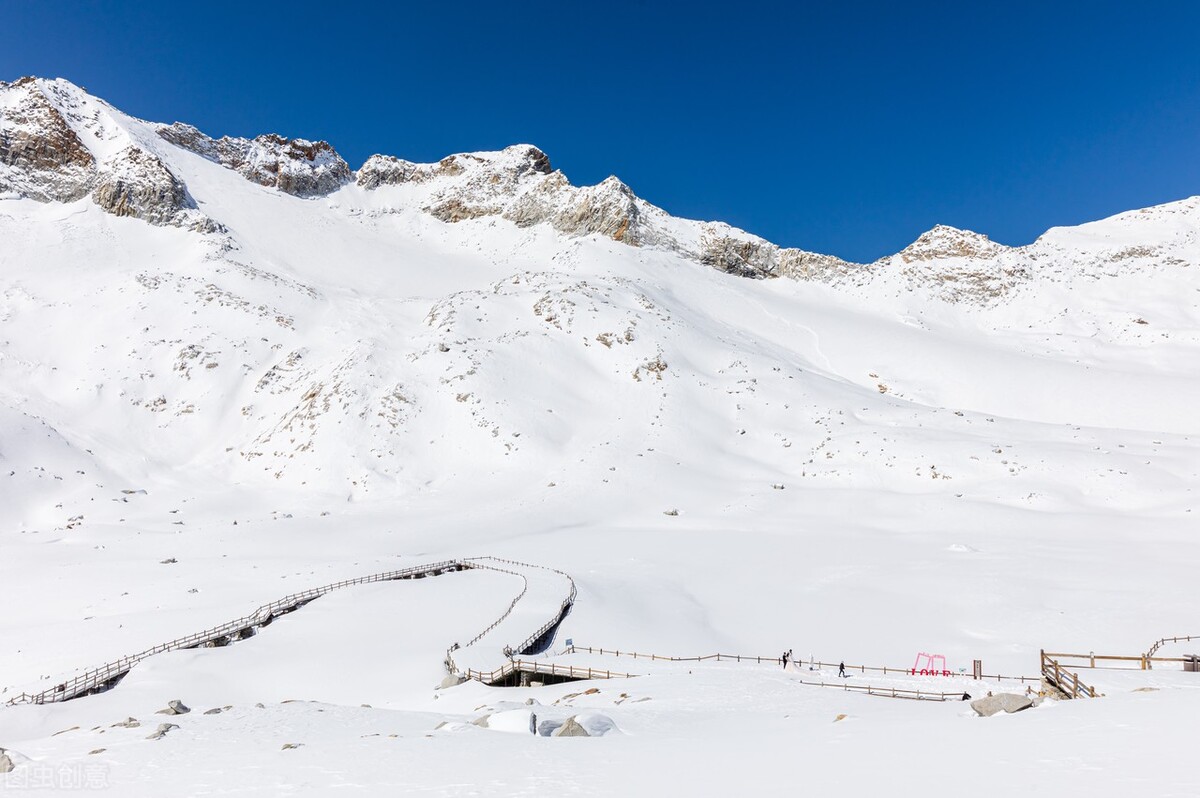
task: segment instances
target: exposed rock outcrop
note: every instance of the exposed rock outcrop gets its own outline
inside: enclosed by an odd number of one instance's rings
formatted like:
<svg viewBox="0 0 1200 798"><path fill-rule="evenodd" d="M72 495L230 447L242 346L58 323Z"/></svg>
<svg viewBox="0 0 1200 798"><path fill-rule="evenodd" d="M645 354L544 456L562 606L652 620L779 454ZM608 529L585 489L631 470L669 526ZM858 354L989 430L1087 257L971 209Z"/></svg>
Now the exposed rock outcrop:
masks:
<svg viewBox="0 0 1200 798"><path fill-rule="evenodd" d="M177 123L158 127L158 134L165 140L233 170L255 183L299 197L325 196L352 180L353 176L349 167L328 142L290 139L274 134L261 135L253 139L226 137L214 140L191 125Z"/></svg>
<svg viewBox="0 0 1200 798"><path fill-rule="evenodd" d="M94 202L104 210L116 216L129 216L157 225L172 225L205 232L214 232L220 227L198 211L182 182L156 157L141 149L130 146L108 161L98 171L91 194Z"/></svg>
<svg viewBox="0 0 1200 798"><path fill-rule="evenodd" d="M35 78L23 78L10 84L0 83L0 89L10 100L0 105L0 194L8 192L44 202L52 201L69 202L87 195L94 175L95 159L59 111L38 88Z"/></svg>
<svg viewBox="0 0 1200 798"><path fill-rule="evenodd" d="M372 156L357 173L357 185L372 191L387 186L407 187L410 194L401 196L446 223L496 216L524 228L543 224L568 237L597 235L633 246L651 246L670 250L725 272L748 277L794 276L804 279L824 279L846 274L859 267L833 257L780 247L724 224L684 222L682 227L665 212L639 198L625 183L613 176L594 186L574 187L562 172L552 170L549 157L532 145L516 145L497 152L451 155L434 164L419 164L384 155ZM689 226L699 234L693 239L676 234Z"/></svg>
<svg viewBox="0 0 1200 798"><path fill-rule="evenodd" d="M549 158L538 148L528 145L515 145L498 152L451 155L434 164L417 164L388 156L375 155L358 171L357 184L370 190L386 186L412 186L419 190L418 200L425 211L447 223L492 216L504 218L522 228L545 223L569 237L596 234L636 246L655 239L640 222L646 206L627 186L613 176L593 187L574 188L560 171L552 171Z"/></svg>
<svg viewBox="0 0 1200 798"><path fill-rule="evenodd" d="M991 259L1010 249L992 241L985 235L944 225L937 225L920 236L896 256L905 263L953 258Z"/></svg>
<svg viewBox="0 0 1200 798"><path fill-rule="evenodd" d="M185 186L158 157L139 146L107 116L107 108L67 82L23 78L10 84L0 84L0 195L11 194L43 202L70 202L88 196L107 213L137 218L155 225L171 225L207 232L222 229L198 211ZM96 152L83 142L95 139Z"/></svg>

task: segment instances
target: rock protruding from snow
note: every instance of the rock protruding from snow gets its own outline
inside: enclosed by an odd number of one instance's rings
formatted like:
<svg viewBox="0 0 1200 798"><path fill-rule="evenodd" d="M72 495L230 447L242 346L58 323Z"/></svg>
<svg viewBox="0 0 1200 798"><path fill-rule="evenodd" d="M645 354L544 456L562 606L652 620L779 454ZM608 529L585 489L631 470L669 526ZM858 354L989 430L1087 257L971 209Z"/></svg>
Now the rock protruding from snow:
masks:
<svg viewBox="0 0 1200 798"><path fill-rule="evenodd" d="M6 749L0 748L0 774L12 772L15 768L15 764L12 757L11 757Z"/></svg>
<svg viewBox="0 0 1200 798"><path fill-rule="evenodd" d="M182 182L156 156L131 145L106 163L98 171L91 194L96 204L104 210L116 216L130 216L158 226L171 225L204 232L213 232L219 229L217 225L198 211Z"/></svg>
<svg viewBox="0 0 1200 798"><path fill-rule="evenodd" d="M274 134L261 135L253 139L226 137L214 140L193 126L177 122L159 127L158 132L163 139L233 170L255 183L299 197L325 196L352 180L353 175L349 167L331 145L324 141L310 141L303 139L290 139Z"/></svg>
<svg viewBox="0 0 1200 798"><path fill-rule="evenodd" d="M210 233L221 228L197 210L185 186L159 158L141 146L113 120L115 112L66 81L45 81L33 78L23 78L11 84L0 84L0 196L11 194L43 202L71 202L90 195L95 203L108 213L136 218L157 225L171 225Z"/></svg>
<svg viewBox="0 0 1200 798"><path fill-rule="evenodd" d="M167 707L157 712L156 714L173 715L181 715L190 713L190 708L183 704L181 700L170 700Z"/></svg>
<svg viewBox="0 0 1200 798"><path fill-rule="evenodd" d="M149 740L157 740L162 738L171 731L180 727L177 724L165 723L159 725L156 731L146 737Z"/></svg>
<svg viewBox="0 0 1200 798"><path fill-rule="evenodd" d="M449 224L484 217L502 217L523 228L546 223L567 236L599 235L632 245L652 243L659 238L642 224L642 218L650 207L614 176L593 187L573 187L560 171L552 171L549 158L539 149L530 145L513 145L501 151L451 155L434 164L418 164L379 154L370 158L358 173L357 183L370 191L386 186L412 186L419 192L415 200L424 211Z"/></svg>
<svg viewBox="0 0 1200 798"><path fill-rule="evenodd" d="M600 236L625 244L665 249L729 273L747 277L792 276L804 279L828 279L851 272L856 266L832 257L791 249L785 249L724 224L682 221L639 198L630 187L614 176L594 186L574 187L561 171L551 170L550 159L538 147L522 144L501 151L454 154L432 164L420 164L384 155L372 156L357 173L357 185L370 191L396 186L406 192L396 197L448 223L497 216L524 228L545 224L567 237Z"/></svg>
<svg viewBox="0 0 1200 798"><path fill-rule="evenodd" d="M590 737L588 730L574 717L570 717L550 734L554 737Z"/></svg>
<svg viewBox="0 0 1200 798"><path fill-rule="evenodd" d="M1016 694L1000 693L973 700L969 706L980 716L989 717L1000 712L1011 713L1019 712L1029 708L1035 704L1032 698Z"/></svg>
<svg viewBox="0 0 1200 798"><path fill-rule="evenodd" d="M455 674L449 674L439 684L437 689L441 690L446 689L460 685L466 681L466 677Z"/></svg>
<svg viewBox="0 0 1200 798"><path fill-rule="evenodd" d="M984 235L944 225L937 225L900 252L870 264L875 276L900 281L906 290L929 292L951 303L990 304L1002 299L1031 278L1030 263L1038 258L1026 248L1012 248L994 242Z"/></svg>
<svg viewBox="0 0 1200 798"><path fill-rule="evenodd" d="M357 184L369 190L385 185L399 185L409 183L424 183L441 179L461 177L468 188L475 189L470 193L480 196L513 193L523 177L536 174L547 175L552 172L548 155L532 145L515 145L494 153L468 153L451 155L434 164L418 164L391 156L373 155L357 173Z"/></svg>
<svg viewBox="0 0 1200 798"><path fill-rule="evenodd" d="M896 256L906 263L954 258L989 259L996 257L1010 248L992 241L985 235L945 225L937 225L916 239Z"/></svg>
<svg viewBox="0 0 1200 798"><path fill-rule="evenodd" d="M700 240L699 251L693 255L702 263L717 270L743 277L757 278L787 276L796 279L832 281L857 271L865 271L866 267L848 262L835 257L792 248L782 248L772 243L721 223L701 223L700 228Z"/></svg>
<svg viewBox="0 0 1200 798"><path fill-rule="evenodd" d="M44 202L54 201L69 202L87 195L95 167L95 159L60 112L39 89L37 79L23 78L10 84L0 83L0 196L7 192Z"/></svg>

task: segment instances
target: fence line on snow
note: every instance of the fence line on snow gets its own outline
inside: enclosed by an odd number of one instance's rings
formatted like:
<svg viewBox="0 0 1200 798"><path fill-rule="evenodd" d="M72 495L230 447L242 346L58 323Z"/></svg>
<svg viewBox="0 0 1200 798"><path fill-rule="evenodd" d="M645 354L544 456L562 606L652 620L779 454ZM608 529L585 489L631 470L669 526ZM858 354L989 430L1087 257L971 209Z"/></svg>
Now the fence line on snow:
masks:
<svg viewBox="0 0 1200 798"><path fill-rule="evenodd" d="M783 664L780 657L729 654L719 653L701 656L677 657L601 648L578 646L570 646L564 653L570 654L583 652L605 656L629 657L654 661L681 662L699 662L711 660L719 661L762 664L762 663ZM869 666L853 664L845 664L845 670L861 673L873 672L887 675L922 675L919 671L915 674L907 667ZM1011 681L1039 683L1043 680L1041 676L1019 676L981 675L980 680ZM807 662L800 660L792 660L799 665L806 664L819 668L836 668L844 663L833 663L811 660ZM950 675L965 678L974 678L970 675L964 673Z"/></svg>
<svg viewBox="0 0 1200 798"><path fill-rule="evenodd" d="M1161 638L1153 643L1148 650L1145 656L1149 659L1153 659L1155 653L1164 645L1171 643L1177 643L1183 641L1189 642L1193 640L1200 640L1200 635L1190 636L1174 636Z"/></svg>

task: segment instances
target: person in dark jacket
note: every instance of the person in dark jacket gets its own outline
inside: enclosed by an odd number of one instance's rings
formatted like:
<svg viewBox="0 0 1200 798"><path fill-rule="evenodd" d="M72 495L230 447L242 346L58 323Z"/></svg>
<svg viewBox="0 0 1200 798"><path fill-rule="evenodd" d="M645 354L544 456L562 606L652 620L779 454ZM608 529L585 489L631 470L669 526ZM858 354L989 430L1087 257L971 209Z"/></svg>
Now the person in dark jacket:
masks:
<svg viewBox="0 0 1200 798"><path fill-rule="evenodd" d="M844 662L840 662L839 667L838 676L848 678L847 673L846 675L845 669Z"/></svg>
<svg viewBox="0 0 1200 798"><path fill-rule="evenodd" d="M784 670L787 668L789 659L789 652L785 651L781 656L782 665Z"/></svg>

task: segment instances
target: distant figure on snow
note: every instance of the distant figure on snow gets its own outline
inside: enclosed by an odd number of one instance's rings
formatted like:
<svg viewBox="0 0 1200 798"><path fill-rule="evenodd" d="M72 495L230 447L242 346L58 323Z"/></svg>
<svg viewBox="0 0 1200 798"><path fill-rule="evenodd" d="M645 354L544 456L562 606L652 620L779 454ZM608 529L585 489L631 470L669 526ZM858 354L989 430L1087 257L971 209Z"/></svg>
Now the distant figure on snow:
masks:
<svg viewBox="0 0 1200 798"><path fill-rule="evenodd" d="M781 656L782 665L784 670L787 668L789 659L789 652L785 651Z"/></svg>
<svg viewBox="0 0 1200 798"><path fill-rule="evenodd" d="M845 669L844 662L840 662L839 667L838 676L841 677L848 678L846 672L845 674Z"/></svg>

